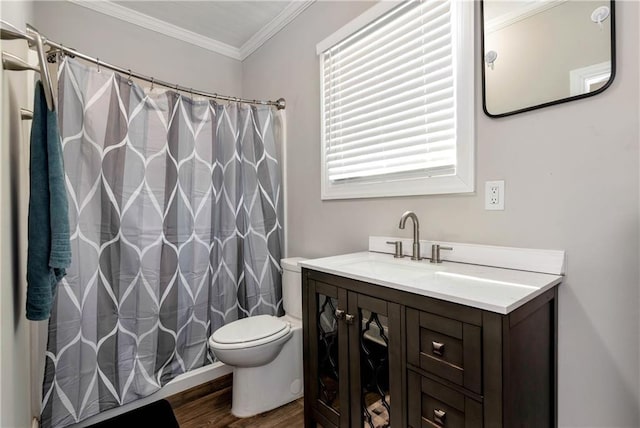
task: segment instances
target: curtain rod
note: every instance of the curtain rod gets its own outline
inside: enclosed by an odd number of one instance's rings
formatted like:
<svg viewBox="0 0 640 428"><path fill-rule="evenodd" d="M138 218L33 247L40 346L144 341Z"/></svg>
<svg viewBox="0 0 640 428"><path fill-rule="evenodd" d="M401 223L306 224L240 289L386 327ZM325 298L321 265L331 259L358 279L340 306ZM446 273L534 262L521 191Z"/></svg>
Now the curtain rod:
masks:
<svg viewBox="0 0 640 428"><path fill-rule="evenodd" d="M152 84L183 92L208 98L243 103L261 105L270 105L275 106L278 110L285 109L286 103L284 97L274 101L268 100L263 100L247 99L202 91L189 88L161 80L148 76L105 62L64 46L61 44L47 39L30 26L29 27L31 34L18 31L14 26L1 19L0 22L14 28L14 30L1 29L1 39L24 39L28 41L30 46L37 46L38 39L42 39L42 44L49 46L51 49L47 54L47 58L51 59L55 62L55 54L61 52L93 63L97 66L107 68L129 77L143 80ZM41 63L41 69L47 70L45 62Z"/></svg>

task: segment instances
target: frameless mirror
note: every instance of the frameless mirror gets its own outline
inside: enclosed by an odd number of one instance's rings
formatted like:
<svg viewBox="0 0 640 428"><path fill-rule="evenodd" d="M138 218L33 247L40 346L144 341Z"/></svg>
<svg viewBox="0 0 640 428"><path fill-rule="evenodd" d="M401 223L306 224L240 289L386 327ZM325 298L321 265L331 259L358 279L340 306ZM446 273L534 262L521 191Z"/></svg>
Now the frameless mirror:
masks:
<svg viewBox="0 0 640 428"><path fill-rule="evenodd" d="M486 114L492 117L501 117L551 105L591 96L603 91L612 83L615 73L615 39L614 2L593 0L484 0L482 4L483 44L483 106Z"/></svg>

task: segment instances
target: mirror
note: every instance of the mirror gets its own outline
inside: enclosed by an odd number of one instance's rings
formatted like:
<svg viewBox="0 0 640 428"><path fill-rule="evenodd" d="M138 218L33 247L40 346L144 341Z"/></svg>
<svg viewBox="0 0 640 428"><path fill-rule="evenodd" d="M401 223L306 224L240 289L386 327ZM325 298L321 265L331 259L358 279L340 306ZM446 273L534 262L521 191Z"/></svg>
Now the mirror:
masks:
<svg viewBox="0 0 640 428"><path fill-rule="evenodd" d="M486 115L493 117L502 117L594 95L603 91L612 83L615 73L615 18L613 1L589 0L484 0L482 4L483 104Z"/></svg>

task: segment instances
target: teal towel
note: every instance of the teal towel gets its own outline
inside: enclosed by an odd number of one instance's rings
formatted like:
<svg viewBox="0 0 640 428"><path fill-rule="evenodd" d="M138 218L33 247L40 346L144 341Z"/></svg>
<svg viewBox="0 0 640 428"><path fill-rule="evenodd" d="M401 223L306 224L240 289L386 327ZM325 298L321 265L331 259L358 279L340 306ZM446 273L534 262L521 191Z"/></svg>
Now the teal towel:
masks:
<svg viewBox="0 0 640 428"><path fill-rule="evenodd" d="M67 196L65 186L63 158L55 111L48 111L42 84L39 80L36 84L30 146L30 188L28 226L27 287L26 313L29 320L44 320L49 318L55 295L57 283L66 275L66 268L70 265L71 255Z"/></svg>

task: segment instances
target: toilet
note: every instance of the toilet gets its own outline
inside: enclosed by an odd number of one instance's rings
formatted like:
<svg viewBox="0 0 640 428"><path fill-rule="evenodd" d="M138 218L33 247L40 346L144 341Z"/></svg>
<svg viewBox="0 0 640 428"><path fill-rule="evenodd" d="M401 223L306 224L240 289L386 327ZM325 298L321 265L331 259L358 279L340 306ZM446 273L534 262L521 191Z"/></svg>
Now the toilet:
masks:
<svg viewBox="0 0 640 428"><path fill-rule="evenodd" d="M214 332L209 339L209 347L218 360L233 367L232 414L238 417L247 417L274 409L303 396L302 316L301 269L297 262L304 258L295 257L280 260L283 271L282 285L284 316L259 315L238 320L225 325Z"/></svg>

